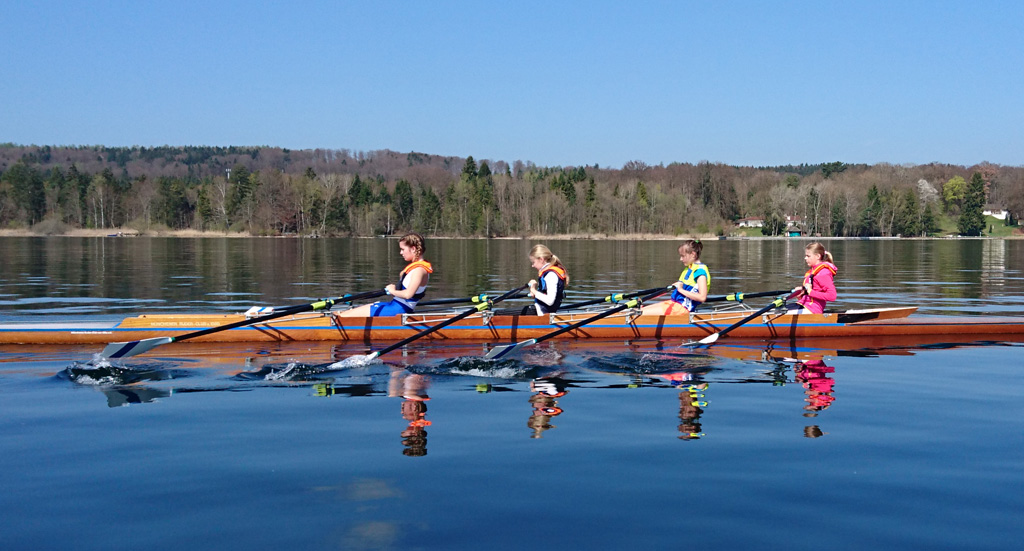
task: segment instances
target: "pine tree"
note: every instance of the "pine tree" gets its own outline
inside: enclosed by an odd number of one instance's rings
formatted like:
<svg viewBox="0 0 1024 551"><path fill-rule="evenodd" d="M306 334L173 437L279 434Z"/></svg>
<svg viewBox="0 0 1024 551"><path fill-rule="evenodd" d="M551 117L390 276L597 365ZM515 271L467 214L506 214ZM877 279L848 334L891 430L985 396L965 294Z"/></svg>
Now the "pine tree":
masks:
<svg viewBox="0 0 1024 551"><path fill-rule="evenodd" d="M985 187L983 178L979 172L975 172L970 181L964 201L963 209L958 224L958 229L960 234L970 236L980 236L985 228L985 220L982 213L985 201Z"/></svg>

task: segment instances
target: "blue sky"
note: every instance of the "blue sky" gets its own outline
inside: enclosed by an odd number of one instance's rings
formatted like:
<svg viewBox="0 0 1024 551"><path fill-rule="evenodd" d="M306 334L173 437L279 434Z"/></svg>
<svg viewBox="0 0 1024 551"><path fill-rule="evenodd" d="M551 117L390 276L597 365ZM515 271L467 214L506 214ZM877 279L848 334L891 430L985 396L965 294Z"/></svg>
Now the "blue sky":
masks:
<svg viewBox="0 0 1024 551"><path fill-rule="evenodd" d="M291 148L386 149L564 166L597 164L617 168L631 160L658 163L711 161L740 165L767 165L827 162L918 164L933 162L1024 164L1024 1L759 2L531 2L384 1L334 2L31 2L0 0L0 142L61 145L267 145Z"/></svg>

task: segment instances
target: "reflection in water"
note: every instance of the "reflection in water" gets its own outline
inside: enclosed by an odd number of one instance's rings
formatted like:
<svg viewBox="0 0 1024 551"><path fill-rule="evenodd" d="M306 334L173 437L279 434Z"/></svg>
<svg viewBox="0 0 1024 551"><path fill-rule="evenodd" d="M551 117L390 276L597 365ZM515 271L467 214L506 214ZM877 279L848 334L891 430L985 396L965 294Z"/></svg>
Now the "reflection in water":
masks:
<svg viewBox="0 0 1024 551"><path fill-rule="evenodd" d="M402 397L401 414L403 419L408 420L408 425L401 433L404 455L414 457L427 455L427 431L424 429L432 424L426 419L427 403L430 399L426 392L430 381L427 376L413 373L400 369L393 369L388 382L388 397Z"/></svg>
<svg viewBox="0 0 1024 551"><path fill-rule="evenodd" d="M107 399L107 403L108 407L113 408L124 406L131 404L139 404L152 402L159 398L165 398L171 396L173 390L167 390L153 389L145 387L119 387L115 388L104 389L103 392Z"/></svg>
<svg viewBox="0 0 1024 551"><path fill-rule="evenodd" d="M530 389L534 394L530 395L529 401L533 410L527 424L532 431L530 438L541 438L543 432L556 426L550 423L553 417L560 415L563 411L558 405L557 399L567 394L569 382L556 375L533 379L530 383Z"/></svg>
<svg viewBox="0 0 1024 551"><path fill-rule="evenodd" d="M823 360L819 359L794 364L794 372L796 380L801 383L805 390L805 417L816 417L818 412L828 408L836 399L832 396L835 380L828 376L835 371L833 367L827 366Z"/></svg>
<svg viewBox="0 0 1024 551"><path fill-rule="evenodd" d="M700 417L704 411L702 407L708 406L703 393L708 387L708 383L701 383L694 385L689 385L679 394L680 406L679 415L680 423L678 427L680 434L678 438L682 440L694 440L705 436L701 428Z"/></svg>
<svg viewBox="0 0 1024 551"><path fill-rule="evenodd" d="M833 395L835 380L828 376L836 370L825 364L824 360L819 359L796 363L794 366L795 380L800 382L805 390L805 396L804 417L812 418L817 417L818 413L830 407L835 399ZM826 434L815 424L804 427L804 437L817 438Z"/></svg>

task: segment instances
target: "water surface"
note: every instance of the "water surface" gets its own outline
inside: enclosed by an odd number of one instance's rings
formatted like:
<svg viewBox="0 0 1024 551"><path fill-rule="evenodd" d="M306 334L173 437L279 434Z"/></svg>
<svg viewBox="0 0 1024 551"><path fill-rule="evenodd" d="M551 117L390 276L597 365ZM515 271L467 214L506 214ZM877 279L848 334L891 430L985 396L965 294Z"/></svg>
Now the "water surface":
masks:
<svg viewBox="0 0 1024 551"><path fill-rule="evenodd" d="M1021 339L952 338L846 345L821 341L767 342L733 340L700 350L654 340L545 342L508 361L483 362L486 343L416 343L368 365L341 368L336 363L367 352L365 344L307 343L263 345L171 344L115 365L93 359L95 350L64 346L0 346L0 549L198 548L411 549L628 548L698 546L711 548L846 549L880 548L1017 549L1024 532L1019 523L1024 419ZM150 311L237 311L255 303L288 304L375 286L402 266L387 240L299 240L0 239L0 319L103 319ZM914 303L931 313L1024 314L1021 241L830 242L841 268L842 307ZM565 242L550 245L568 264L578 298L657 285L679 274L672 242ZM511 288L530 276L524 241L431 241L437 297ZM791 287L804 271L800 242L709 242L704 257L714 272L713 292Z"/></svg>

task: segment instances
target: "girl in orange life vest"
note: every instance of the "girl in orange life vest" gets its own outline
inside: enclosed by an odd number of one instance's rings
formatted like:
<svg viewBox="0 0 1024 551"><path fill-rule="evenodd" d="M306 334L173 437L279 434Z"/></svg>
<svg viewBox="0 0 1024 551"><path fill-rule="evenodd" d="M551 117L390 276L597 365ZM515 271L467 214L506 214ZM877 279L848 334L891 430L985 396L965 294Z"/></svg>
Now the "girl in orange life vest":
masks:
<svg viewBox="0 0 1024 551"><path fill-rule="evenodd" d="M819 314L823 313L826 303L835 301L837 297L837 292L834 282L834 275L838 272L832 256L821 243L811 243L805 249L805 261L809 269L805 274L802 286L794 288L792 292L802 292L798 305L794 305L797 313L810 313Z"/></svg>
<svg viewBox="0 0 1024 551"><path fill-rule="evenodd" d="M673 315L686 314L693 311L706 300L710 283L710 274L708 268L699 260L702 249L702 243L695 238L684 242L678 249L680 260L685 264L685 268L678 281L674 284L675 288L669 300L658 302L641 308L643 315Z"/></svg>
<svg viewBox="0 0 1024 551"><path fill-rule="evenodd" d="M424 295L432 268L431 264L422 258L425 246L423 237L415 233L408 233L399 240L400 255L409 264L400 272L398 285L392 284L387 285L385 289L393 299L389 301L380 301L337 313L338 316L351 317L371 317L390 316L413 312L416 304Z"/></svg>
<svg viewBox="0 0 1024 551"><path fill-rule="evenodd" d="M546 246L539 244L533 247L529 255L532 267L538 270L538 277L541 281L531 280L528 283L530 289L529 293L535 300L534 308L528 307L524 308L523 315L534 313L541 315L557 311L565 295L565 287L569 279L565 268L557 257Z"/></svg>

